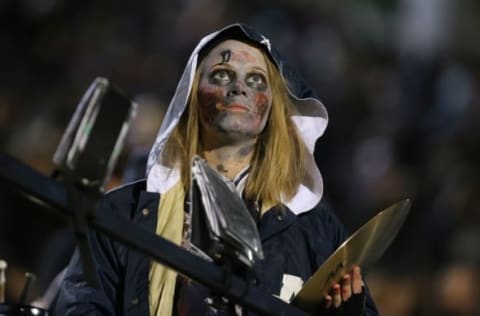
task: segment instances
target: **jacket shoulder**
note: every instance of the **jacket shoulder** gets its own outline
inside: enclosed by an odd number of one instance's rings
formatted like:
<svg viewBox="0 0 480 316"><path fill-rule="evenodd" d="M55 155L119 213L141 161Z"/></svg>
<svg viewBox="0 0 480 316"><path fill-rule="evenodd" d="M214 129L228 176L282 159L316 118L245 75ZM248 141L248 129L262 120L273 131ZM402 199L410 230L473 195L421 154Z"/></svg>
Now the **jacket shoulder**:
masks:
<svg viewBox="0 0 480 316"><path fill-rule="evenodd" d="M310 211L297 215L298 219L302 221L306 221L311 222L314 224L321 224L329 226L343 229L343 226L341 222L334 212L324 202L320 201L318 204L313 207Z"/></svg>
<svg viewBox="0 0 480 316"><path fill-rule="evenodd" d="M140 181L131 182L113 189L105 193L102 197L99 203L99 210L115 210L115 212L119 213L123 216L130 217L132 216L132 212L136 209L141 193L146 190L146 180L138 180Z"/></svg>
<svg viewBox="0 0 480 316"><path fill-rule="evenodd" d="M337 247L346 239L347 235L344 225L336 215L326 204L321 201L311 210L305 213L303 213L297 216L297 220L303 225L307 226L311 230L315 232L321 238L325 240L330 240L333 246Z"/></svg>

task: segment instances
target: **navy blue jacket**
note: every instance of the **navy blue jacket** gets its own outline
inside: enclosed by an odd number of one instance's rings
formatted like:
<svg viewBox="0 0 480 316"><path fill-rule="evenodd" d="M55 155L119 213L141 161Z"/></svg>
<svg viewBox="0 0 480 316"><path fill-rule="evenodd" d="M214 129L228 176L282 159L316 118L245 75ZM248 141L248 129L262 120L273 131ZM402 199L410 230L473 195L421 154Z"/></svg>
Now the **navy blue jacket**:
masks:
<svg viewBox="0 0 480 316"><path fill-rule="evenodd" d="M64 282L62 284L55 311L56 315L148 315L148 276L150 265L150 258L137 252L93 230L88 232L100 283L98 290L88 286L84 278L78 254L74 255L67 270ZM284 274L298 276L305 282L346 238L345 232L338 219L321 204L310 211L297 216L285 208L282 212L273 208L262 216L258 224L265 259L255 266L256 274L259 278L259 287L268 293L279 295ZM160 194L145 192L145 181L139 181L107 193L100 203L98 211L119 213L151 232L155 232ZM367 290L364 314L369 316L378 315L376 308Z"/></svg>

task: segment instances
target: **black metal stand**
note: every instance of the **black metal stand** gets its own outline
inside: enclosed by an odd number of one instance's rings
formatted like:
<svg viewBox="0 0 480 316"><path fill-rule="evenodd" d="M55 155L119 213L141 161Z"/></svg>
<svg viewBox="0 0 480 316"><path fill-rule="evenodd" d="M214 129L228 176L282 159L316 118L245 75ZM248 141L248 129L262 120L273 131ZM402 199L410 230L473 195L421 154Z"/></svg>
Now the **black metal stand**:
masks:
<svg viewBox="0 0 480 316"><path fill-rule="evenodd" d="M218 266L192 254L180 247L133 224L126 219L116 215L98 212L86 217L88 224L130 247L145 254L217 292L223 292L226 298L231 298L240 303L244 306L263 315L306 315L303 311L292 305L286 303L279 299L261 291L257 287L234 275L230 276L225 275L226 271ZM69 188L47 176L41 174L13 158L0 153L0 181L5 181L20 191L72 217L78 216L71 206L72 194L82 194L73 188ZM229 279L230 286L225 288L225 279ZM126 230L130 234L123 234ZM79 200L77 195L74 201Z"/></svg>

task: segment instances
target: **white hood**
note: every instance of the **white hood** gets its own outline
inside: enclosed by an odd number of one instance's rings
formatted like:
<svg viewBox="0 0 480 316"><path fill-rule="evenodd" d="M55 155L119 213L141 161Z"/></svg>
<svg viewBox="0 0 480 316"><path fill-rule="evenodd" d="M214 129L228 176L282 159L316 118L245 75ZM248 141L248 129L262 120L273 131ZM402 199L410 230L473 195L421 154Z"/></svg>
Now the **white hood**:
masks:
<svg viewBox="0 0 480 316"><path fill-rule="evenodd" d="M292 199L281 201L297 215L310 210L321 200L323 192L323 183L321 175L314 159L314 149L316 140L324 134L328 121L327 111L321 102L314 96L312 91L298 75L288 67L271 45L268 39L245 25L239 24L233 24L204 37L195 48L190 57L171 101L155 142L150 152L147 167L147 192L165 193L180 180L180 171L172 168L163 163L163 154L166 143L185 110L191 89L197 65L199 52L211 41L219 36L226 37L230 34L236 34L264 45L281 73L288 90L299 113L291 117L297 128L308 150L306 165L306 175L296 195Z"/></svg>

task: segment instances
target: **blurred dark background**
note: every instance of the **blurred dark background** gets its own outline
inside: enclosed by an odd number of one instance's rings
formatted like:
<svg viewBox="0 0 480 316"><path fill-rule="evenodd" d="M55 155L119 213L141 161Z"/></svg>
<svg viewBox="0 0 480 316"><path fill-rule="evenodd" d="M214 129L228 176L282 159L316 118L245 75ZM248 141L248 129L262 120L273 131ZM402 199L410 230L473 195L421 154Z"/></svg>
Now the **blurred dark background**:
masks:
<svg viewBox="0 0 480 316"><path fill-rule="evenodd" d="M411 213L399 236L366 278L383 315L479 315L480 305L477 299L480 288L480 212L480 40L480 2L473 0L388 0L344 1L322 0L242 1L186 0L177 1L118 1L0 0L0 151L10 154L47 176L53 171L52 156L80 98L95 77L104 75L140 104L139 116L109 188L125 182L125 167L136 152L149 147L154 139L163 114L191 51L202 36L233 22L246 22L266 35L285 57L315 89L329 111L330 121L326 134L317 144L317 159L325 181L325 198L351 232L379 211L406 196L413 200ZM0 184L0 258L9 261L7 300L18 300L25 271L33 271L38 277L33 296L43 293L54 271L68 261L66 233L70 225L65 219L23 198L6 185ZM48 259L60 256L64 262Z"/></svg>

